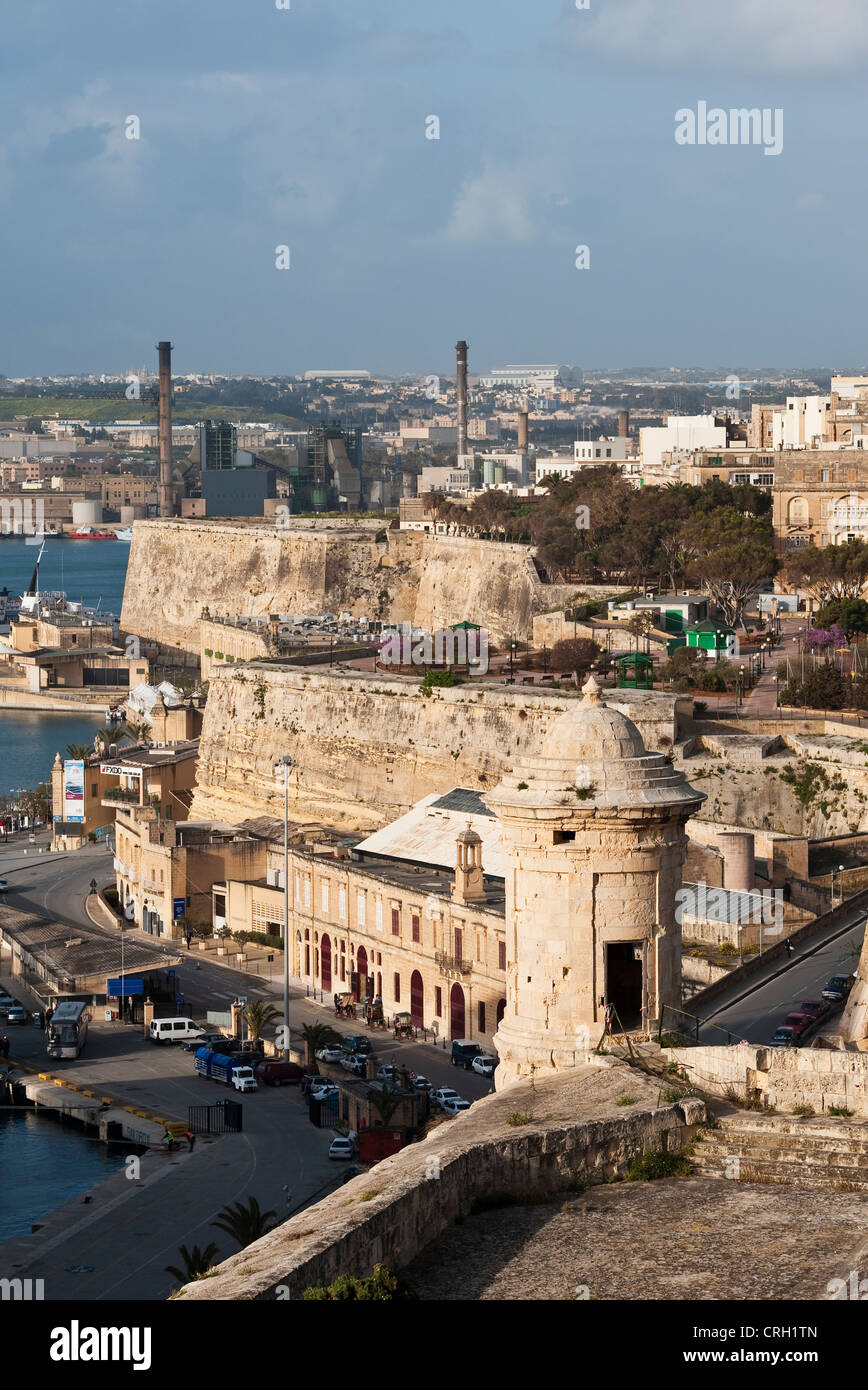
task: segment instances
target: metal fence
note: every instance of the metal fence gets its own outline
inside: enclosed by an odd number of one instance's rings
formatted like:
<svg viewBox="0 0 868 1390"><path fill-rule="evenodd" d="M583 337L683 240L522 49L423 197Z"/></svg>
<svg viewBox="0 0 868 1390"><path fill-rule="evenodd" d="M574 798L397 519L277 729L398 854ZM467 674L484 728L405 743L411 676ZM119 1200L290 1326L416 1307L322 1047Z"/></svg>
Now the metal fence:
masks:
<svg viewBox="0 0 868 1390"><path fill-rule="evenodd" d="M243 1115L241 1102L226 1099L212 1104L188 1106L188 1127L193 1134L217 1135L227 1133L241 1133L243 1128Z"/></svg>

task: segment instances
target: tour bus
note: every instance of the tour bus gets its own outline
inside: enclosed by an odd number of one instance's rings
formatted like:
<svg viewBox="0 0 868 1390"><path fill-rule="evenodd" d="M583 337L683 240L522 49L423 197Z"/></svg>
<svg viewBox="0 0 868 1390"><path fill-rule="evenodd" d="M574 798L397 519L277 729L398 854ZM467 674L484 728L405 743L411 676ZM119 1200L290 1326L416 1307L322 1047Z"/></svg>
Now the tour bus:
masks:
<svg viewBox="0 0 868 1390"><path fill-rule="evenodd" d="M58 1004L48 1024L47 1037L47 1054L52 1058L73 1059L79 1056L84 1046L87 1034L89 1019L86 1005L79 1001L66 1001Z"/></svg>

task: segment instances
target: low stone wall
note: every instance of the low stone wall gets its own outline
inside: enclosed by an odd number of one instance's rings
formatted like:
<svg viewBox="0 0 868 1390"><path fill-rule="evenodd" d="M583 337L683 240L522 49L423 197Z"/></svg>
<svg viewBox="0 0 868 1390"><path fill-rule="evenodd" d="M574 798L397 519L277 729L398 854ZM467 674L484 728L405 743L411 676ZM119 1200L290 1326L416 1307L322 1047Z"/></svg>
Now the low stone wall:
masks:
<svg viewBox="0 0 868 1390"><path fill-rule="evenodd" d="M857 1117L868 1118L868 1055L860 1052L837 1051L826 1048L785 1048L755 1047L743 1044L726 1047L701 1046L692 1048L664 1048L669 1059L684 1067L691 1082L715 1095L725 1096L730 1087L741 1095L758 1093L770 1106L791 1112L797 1104L810 1104L818 1114L827 1113L830 1106L849 1110Z"/></svg>
<svg viewBox="0 0 868 1390"><path fill-rule="evenodd" d="M427 1138L379 1164L220 1265L217 1275L185 1286L178 1295L184 1300L299 1299L307 1287L328 1284L341 1274L367 1275L377 1261L399 1270L450 1225L471 1213L477 1200L524 1199L621 1177L635 1156L647 1150L679 1151L705 1117L704 1103L694 1099L660 1107L660 1085L610 1058L600 1058L597 1063L535 1082L521 1082L474 1103L472 1109L436 1128ZM616 1104L628 1092L633 1105Z"/></svg>

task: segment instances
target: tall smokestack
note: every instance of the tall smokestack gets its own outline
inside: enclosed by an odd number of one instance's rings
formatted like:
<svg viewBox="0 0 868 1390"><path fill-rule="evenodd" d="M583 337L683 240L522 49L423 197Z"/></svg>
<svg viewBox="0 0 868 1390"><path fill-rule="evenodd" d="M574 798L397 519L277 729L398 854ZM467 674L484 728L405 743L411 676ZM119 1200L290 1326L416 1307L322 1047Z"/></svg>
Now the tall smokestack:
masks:
<svg viewBox="0 0 868 1390"><path fill-rule="evenodd" d="M456 344L456 354L457 368L456 379L457 401L457 453L459 458L467 453L467 358L468 344L462 340Z"/></svg>
<svg viewBox="0 0 868 1390"><path fill-rule="evenodd" d="M629 420L629 410L621 410L618 415L618 438L628 438L630 429Z"/></svg>
<svg viewBox="0 0 868 1390"><path fill-rule="evenodd" d="M172 465L171 388L172 383L171 364L172 343L166 341L162 341L157 344L159 367L159 484L158 491L160 517L173 516Z"/></svg>
<svg viewBox="0 0 868 1390"><path fill-rule="evenodd" d="M519 454L526 454L528 451L528 411L525 407L519 414L518 419L518 435L517 446Z"/></svg>

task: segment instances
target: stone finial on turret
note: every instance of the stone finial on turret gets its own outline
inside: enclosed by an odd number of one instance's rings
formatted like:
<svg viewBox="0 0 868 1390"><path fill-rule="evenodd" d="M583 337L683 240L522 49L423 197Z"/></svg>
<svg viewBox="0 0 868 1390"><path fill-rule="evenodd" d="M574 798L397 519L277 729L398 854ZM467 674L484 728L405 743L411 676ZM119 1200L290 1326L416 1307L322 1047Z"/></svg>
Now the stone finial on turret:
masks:
<svg viewBox="0 0 868 1390"><path fill-rule="evenodd" d="M601 694L601 688L593 674L590 674L585 684L581 687L585 703L601 703L602 699Z"/></svg>
<svg viewBox="0 0 868 1390"><path fill-rule="evenodd" d="M62 761L60 752L58 751L55 756L53 767L57 769L62 769Z"/></svg>

